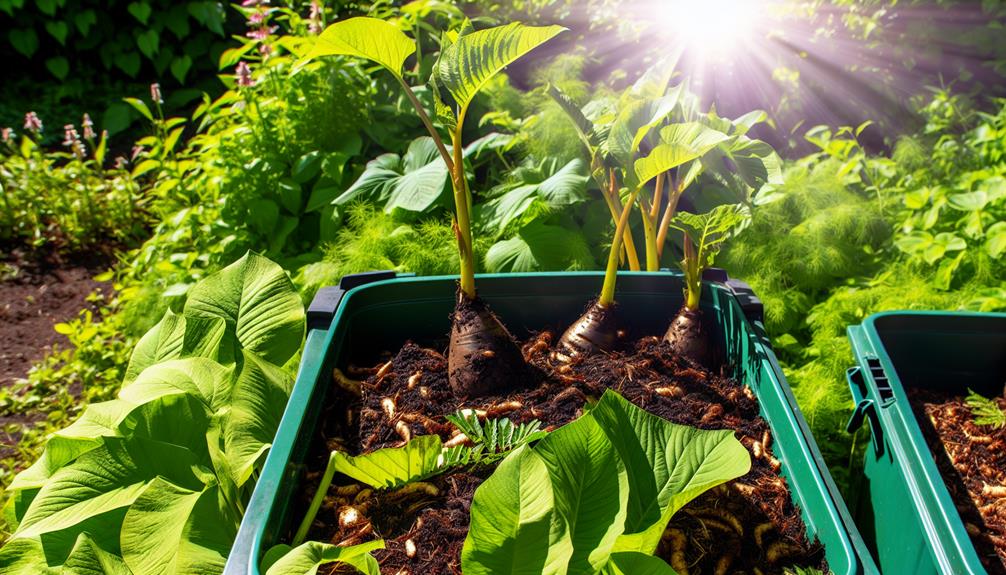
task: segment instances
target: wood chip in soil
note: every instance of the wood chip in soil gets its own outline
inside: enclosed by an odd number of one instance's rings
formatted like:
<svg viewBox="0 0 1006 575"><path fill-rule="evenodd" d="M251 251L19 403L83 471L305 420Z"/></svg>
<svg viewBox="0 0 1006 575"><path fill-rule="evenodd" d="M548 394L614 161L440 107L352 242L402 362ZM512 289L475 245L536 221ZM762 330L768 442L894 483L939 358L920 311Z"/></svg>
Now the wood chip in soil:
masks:
<svg viewBox="0 0 1006 575"><path fill-rule="evenodd" d="M984 566L991 575L1006 575L1006 430L976 425L971 409L962 397L926 390L909 390L910 401L931 452L969 535ZM1001 409L1006 409L1006 400L1000 397L995 399Z"/></svg>
<svg viewBox="0 0 1006 575"><path fill-rule="evenodd" d="M640 407L676 423L707 429L733 429L752 456L752 470L744 476L701 495L676 514L667 529L657 554L685 575L724 573L781 573L784 568L799 566L828 570L822 545L808 540L799 509L793 503L773 450L770 428L762 418L753 392L729 379L672 356L668 347L656 338L644 338L617 352L595 355L571 366L552 362L553 334L545 331L523 344L524 357L543 376L538 384L505 397L457 401L447 382L447 360L439 351L408 343L387 362L364 370L353 366L337 373L308 462L307 483L296 502L294 517L301 516L316 490L330 450L340 449L354 454L403 445L406 438L435 433L448 442L457 430L443 418L461 408L473 409L489 418L509 417L515 424L537 419L549 431L578 417L589 398L599 398L606 389L613 389ZM309 539L345 545L383 538L388 548L375 552L384 575L460 575L460 552L466 535L473 492L492 469L436 476L421 493L401 501L391 493L376 493L356 485L333 485L309 534ZM349 505L366 513L350 524L338 521ZM345 390L360 386L363 400ZM388 399L395 405L389 414Z"/></svg>

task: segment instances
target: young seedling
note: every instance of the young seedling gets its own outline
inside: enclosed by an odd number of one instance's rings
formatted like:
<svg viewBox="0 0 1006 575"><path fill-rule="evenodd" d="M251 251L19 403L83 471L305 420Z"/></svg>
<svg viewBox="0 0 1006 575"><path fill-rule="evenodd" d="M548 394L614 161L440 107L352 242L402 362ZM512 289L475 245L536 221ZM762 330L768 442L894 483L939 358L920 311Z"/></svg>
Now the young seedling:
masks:
<svg viewBox="0 0 1006 575"><path fill-rule="evenodd" d="M616 228L607 264L603 287L599 298L559 339L557 358L565 361L611 348L617 338L617 319L613 310L616 278L623 241L630 241L628 222L633 206L640 197L648 197L647 184L656 179L657 194L661 194L660 183L665 172L689 164L696 164L701 157L717 145L729 139L729 135L698 122L670 124L659 129L657 138L650 135L656 128L665 123L677 106L683 88L679 87L665 94L670 74L665 66L651 70L620 97L609 128L592 124L579 109L554 86L548 91L570 117L591 157L593 174L616 220ZM644 229L647 240L647 269L658 270L659 262L656 252L656 228L644 216ZM649 138L656 140L649 154L643 157L642 151ZM631 269L635 247L626 250ZM652 209L647 202L643 208L648 214ZM608 132L603 142L598 134Z"/></svg>
<svg viewBox="0 0 1006 575"><path fill-rule="evenodd" d="M701 364L706 364L711 356L711 347L702 326L700 304L702 273L711 266L716 255L725 241L746 222L749 216L747 210L738 204L719 205L708 213L700 214L680 212L670 225L684 233L684 257L680 264L685 276L685 302L663 337L676 353Z"/></svg>
<svg viewBox="0 0 1006 575"><path fill-rule="evenodd" d="M479 396L503 393L526 380L528 374L526 365L514 339L488 307L477 295L474 274L475 268L471 224L472 196L465 176L462 130L469 106L480 89L505 67L564 30L561 26L531 27L516 23L475 31L467 20L459 31L444 33L441 43L441 52L434 66L429 85L433 92L437 116L449 133L449 147L431 121L422 104L402 75L403 63L416 51L416 42L389 22L359 16L329 26L319 37L308 59L331 55L346 55L366 58L379 64L392 74L401 86L433 140L450 174L455 206L454 226L460 259L460 287L452 323L449 357L449 382L458 396Z"/></svg>

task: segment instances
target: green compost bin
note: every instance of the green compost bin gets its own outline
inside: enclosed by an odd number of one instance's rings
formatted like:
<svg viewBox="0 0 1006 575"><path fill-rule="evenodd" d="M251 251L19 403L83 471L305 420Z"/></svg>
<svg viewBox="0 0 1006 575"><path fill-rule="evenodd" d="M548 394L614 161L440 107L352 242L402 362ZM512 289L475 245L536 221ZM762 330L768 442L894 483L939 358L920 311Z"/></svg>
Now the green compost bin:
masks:
<svg viewBox="0 0 1006 575"><path fill-rule="evenodd" d="M374 358L381 351L398 349L407 339L446 347L450 313L454 305L456 277L397 277L390 271L344 277L339 286L321 290L308 311L309 331L298 376L274 442L248 506L225 569L225 575L258 575L261 558L272 545L283 542L300 517L292 517L291 501L305 470L304 463L335 367ZM792 395L761 326L761 304L745 283L730 279L720 270L711 270L704 287L701 306L715 327L713 335L735 376L759 397L762 413L775 435L774 448L811 538L822 542L830 568L838 575L876 572ZM478 291L518 338L531 331L568 325L581 314L589 300L599 292L604 276L598 272L479 275ZM636 273L619 273L618 296L622 318L633 335L661 334L683 301L683 280L678 272Z"/></svg>
<svg viewBox="0 0 1006 575"><path fill-rule="evenodd" d="M857 364L846 373L856 408L848 426L851 433L867 422L873 439L866 449L864 479L852 504L855 520L883 574L981 574L986 573L924 438L905 391L920 388L965 394L968 388L987 396L1001 395L1006 377L1006 313L906 312L884 312L870 316L861 324L847 328Z"/></svg>

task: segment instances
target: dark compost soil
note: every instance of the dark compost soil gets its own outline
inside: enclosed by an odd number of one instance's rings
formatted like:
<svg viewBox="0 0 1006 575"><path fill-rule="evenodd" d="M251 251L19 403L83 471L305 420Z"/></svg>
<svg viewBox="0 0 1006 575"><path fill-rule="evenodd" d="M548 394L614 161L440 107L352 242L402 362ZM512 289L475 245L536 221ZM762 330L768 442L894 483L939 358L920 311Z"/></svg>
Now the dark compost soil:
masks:
<svg viewBox="0 0 1006 575"><path fill-rule="evenodd" d="M447 379L447 359L437 351L408 343L388 362L371 369L347 368L348 373L336 372L330 398L321 417L320 434L308 464L307 488L298 495L301 514L314 494L330 449L340 449L355 453L402 445L409 437L437 433L448 445L459 432L442 417L464 407L488 418L508 417L516 423L537 419L548 430L579 417L588 398L599 398L606 388L614 389L638 406L674 422L706 429L733 429L752 455L752 469L747 475L704 494L678 512L665 532L658 554L682 574L778 573L791 565L827 569L822 546L807 539L799 510L793 505L785 479L779 475L780 463L772 454L772 434L761 416L752 390L673 356L667 344L652 336L610 354L596 354L579 363L563 364L552 362L553 336L547 331L524 343L522 351L542 380L502 398L482 398L460 402L452 395ZM356 485L332 486L308 538L345 546L383 537L388 548L375 553L384 575L460 574L460 554L468 526L473 491L492 470L483 469L470 473L455 473L436 477L408 494L376 493ZM360 387L362 399L345 390Z"/></svg>
<svg viewBox="0 0 1006 575"><path fill-rule="evenodd" d="M1006 429L975 425L971 408L967 406L963 397L926 390L910 390L910 400L934 459L983 564L990 574L1006 575ZM1001 408L1006 409L1006 400L1000 397L996 400Z"/></svg>
<svg viewBox="0 0 1006 575"><path fill-rule="evenodd" d="M81 310L89 307L86 297L98 288L107 288L108 284L92 280L107 267L107 259L90 256L86 259L54 256L33 257L17 251L5 258L0 251L0 386L9 385L27 374L32 365L46 355L54 344L67 344L67 338L53 330L54 324L75 318Z"/></svg>

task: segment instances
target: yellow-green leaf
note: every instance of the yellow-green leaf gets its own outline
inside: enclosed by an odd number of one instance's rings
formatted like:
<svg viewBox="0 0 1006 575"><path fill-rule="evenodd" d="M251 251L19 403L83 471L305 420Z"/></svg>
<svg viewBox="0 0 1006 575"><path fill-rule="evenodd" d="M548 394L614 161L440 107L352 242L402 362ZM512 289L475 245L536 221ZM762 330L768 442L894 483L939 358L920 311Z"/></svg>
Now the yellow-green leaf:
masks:
<svg viewBox="0 0 1006 575"><path fill-rule="evenodd" d="M355 17L331 25L319 36L312 51L308 55L308 59L332 55L344 55L360 57L374 61L398 76L406 59L415 51L415 42L393 25L383 20L367 17Z"/></svg>

